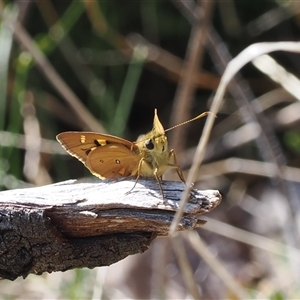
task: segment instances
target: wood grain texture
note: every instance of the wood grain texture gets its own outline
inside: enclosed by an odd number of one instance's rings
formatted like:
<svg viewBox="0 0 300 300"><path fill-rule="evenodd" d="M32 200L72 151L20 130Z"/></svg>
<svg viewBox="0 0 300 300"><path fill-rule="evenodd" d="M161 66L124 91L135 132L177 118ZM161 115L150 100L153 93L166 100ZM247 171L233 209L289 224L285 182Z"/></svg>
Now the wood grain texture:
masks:
<svg viewBox="0 0 300 300"><path fill-rule="evenodd" d="M81 182L73 180L46 186L0 192L0 277L13 280L19 276L24 277L31 273L40 274L44 272L62 271L74 268L104 266L109 265L124 258L129 255L144 252L155 237L167 235L171 223L177 208L184 185L180 182L163 182L162 184L166 200L162 199L157 181L150 179L141 179L131 193L126 193L134 186L134 180L128 179L116 182L111 180L102 181L95 179L88 182ZM198 216L215 208L221 201L220 192L211 190L206 191L192 190L189 202L185 209L185 213L179 225L178 230L191 230L205 224Z"/></svg>

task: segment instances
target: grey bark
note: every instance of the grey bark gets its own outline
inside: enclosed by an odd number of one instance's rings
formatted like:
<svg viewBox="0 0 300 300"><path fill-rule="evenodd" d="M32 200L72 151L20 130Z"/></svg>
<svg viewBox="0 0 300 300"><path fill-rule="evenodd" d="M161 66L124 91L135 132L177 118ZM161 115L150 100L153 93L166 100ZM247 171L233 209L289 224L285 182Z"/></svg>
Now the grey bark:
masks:
<svg viewBox="0 0 300 300"><path fill-rule="evenodd" d="M0 277L13 280L20 276L26 277L29 273L40 274L44 272L63 271L73 268L107 266L120 260L129 255L145 252L154 238L167 235L171 223L177 208L184 185L180 182L162 182L165 198L163 201L157 182L150 179L139 181L133 190L129 193L135 182L129 179L117 182L109 180L101 181L80 182L73 180L46 186L0 192ZM177 230L191 230L202 225L206 222L199 219L199 215L210 211L220 203L222 197L218 191L210 190L204 191L192 190L189 202L185 208L185 212Z"/></svg>

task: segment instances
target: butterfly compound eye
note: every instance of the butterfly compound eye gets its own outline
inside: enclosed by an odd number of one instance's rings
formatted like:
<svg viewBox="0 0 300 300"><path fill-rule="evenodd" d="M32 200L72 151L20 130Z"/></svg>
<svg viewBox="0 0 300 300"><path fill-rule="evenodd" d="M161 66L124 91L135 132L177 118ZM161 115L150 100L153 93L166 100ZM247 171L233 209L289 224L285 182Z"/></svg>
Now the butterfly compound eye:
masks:
<svg viewBox="0 0 300 300"><path fill-rule="evenodd" d="M151 139L149 141L148 139L145 143L146 148L150 150L154 149L154 145Z"/></svg>

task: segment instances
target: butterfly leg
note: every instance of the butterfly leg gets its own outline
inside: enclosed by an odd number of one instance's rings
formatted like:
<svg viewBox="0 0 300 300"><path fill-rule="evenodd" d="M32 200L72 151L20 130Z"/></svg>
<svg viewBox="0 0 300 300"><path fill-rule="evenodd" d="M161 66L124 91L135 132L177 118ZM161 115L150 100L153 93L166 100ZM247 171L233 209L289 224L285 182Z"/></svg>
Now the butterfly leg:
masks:
<svg viewBox="0 0 300 300"><path fill-rule="evenodd" d="M162 199L165 200L162 186L161 184L162 178L161 176L158 176L157 171L158 173L158 168L155 168L153 173L159 185L162 196Z"/></svg>
<svg viewBox="0 0 300 300"><path fill-rule="evenodd" d="M127 192L125 193L128 194L135 188L135 187L140 177L141 172L140 171L143 163L145 163L145 161L143 157L139 162L138 166L137 175L135 182L132 188Z"/></svg>
<svg viewBox="0 0 300 300"><path fill-rule="evenodd" d="M168 165L172 168L176 169L176 171L181 181L185 183L185 181L182 171L180 167L177 163L177 157L175 152L172 148L169 153L169 163ZM173 162L174 163L170 163L171 159Z"/></svg>
<svg viewBox="0 0 300 300"><path fill-rule="evenodd" d="M141 175L141 169L143 164L148 164L146 160L143 158L142 158L139 163L137 172L137 176L135 182L133 186L126 194L129 194L135 187ZM159 185L163 200L164 200L164 196L162 187L161 183L162 177L157 174L158 170L158 168L155 168L153 172L154 175Z"/></svg>

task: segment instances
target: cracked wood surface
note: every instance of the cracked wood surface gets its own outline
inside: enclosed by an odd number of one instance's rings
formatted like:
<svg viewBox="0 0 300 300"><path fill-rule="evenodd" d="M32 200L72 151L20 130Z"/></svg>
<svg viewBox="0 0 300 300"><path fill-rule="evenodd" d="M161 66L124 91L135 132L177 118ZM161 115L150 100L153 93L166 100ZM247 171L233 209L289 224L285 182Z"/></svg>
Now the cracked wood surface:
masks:
<svg viewBox="0 0 300 300"><path fill-rule="evenodd" d="M151 179L141 179L130 193L127 192L133 187L135 180L129 179L118 181L93 179L88 182L81 182L73 180L40 187L21 189L0 192L0 277L13 280L19 276L25 277L31 273L40 274L44 272L61 271L81 267L87 267L106 266L118 261L129 255L146 251L154 238L167 235L171 223L176 212L184 184L180 182L162 181L165 198L163 201L157 182ZM177 229L181 231L194 229L206 223L198 217L212 210L221 202L221 196L219 192L214 190L201 191L192 189L189 202L185 208L183 217Z"/></svg>

